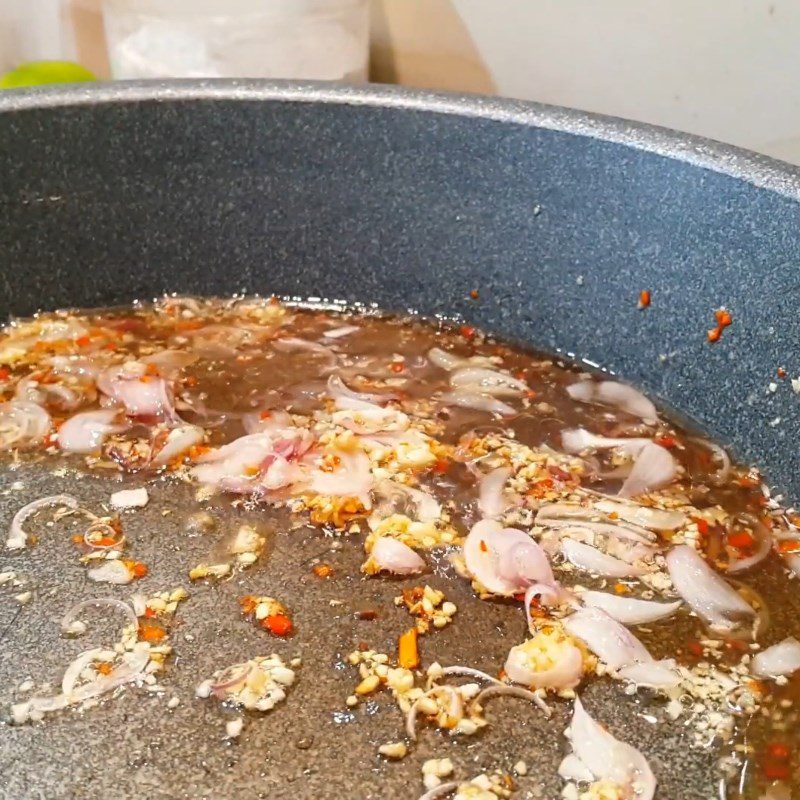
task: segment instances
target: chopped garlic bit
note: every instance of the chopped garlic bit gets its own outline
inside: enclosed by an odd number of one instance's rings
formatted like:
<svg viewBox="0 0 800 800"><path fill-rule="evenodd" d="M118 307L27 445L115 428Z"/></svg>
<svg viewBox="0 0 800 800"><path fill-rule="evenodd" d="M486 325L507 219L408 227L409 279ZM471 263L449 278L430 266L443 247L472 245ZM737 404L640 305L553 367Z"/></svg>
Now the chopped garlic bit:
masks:
<svg viewBox="0 0 800 800"><path fill-rule="evenodd" d="M215 672L211 678L201 683L196 690L197 697L205 698L213 695L221 700L246 709L267 712L286 699L286 689L294 683L295 674L276 653L268 657L256 657L246 662Z"/></svg>
<svg viewBox="0 0 800 800"><path fill-rule="evenodd" d="M423 775L433 775L439 778L444 778L452 775L454 768L452 761L448 758L430 759L424 762L421 768Z"/></svg>
<svg viewBox="0 0 800 800"><path fill-rule="evenodd" d="M515 788L513 780L508 775L498 772L489 775L481 774L469 781L459 785L452 800L494 800L510 798Z"/></svg>
<svg viewBox="0 0 800 800"><path fill-rule="evenodd" d="M357 700L385 688L390 690L401 711L407 716L413 707L418 720L425 718L440 728L455 734L472 735L487 724L479 708L470 706L470 702L481 689L476 683L469 683L458 686L435 684L442 676L441 667L437 672L429 669L426 676L427 682L425 686L417 686L415 672L401 667L393 666L388 655L370 650L351 652L347 658L350 665L358 667L361 680L351 697ZM348 706L356 705L348 699ZM468 708L469 717L465 715Z"/></svg>
<svg viewBox="0 0 800 800"><path fill-rule="evenodd" d="M206 578L220 578L228 576L231 572L232 568L230 564L225 563L219 564L200 564L190 570L189 575L190 580L194 581Z"/></svg>
<svg viewBox="0 0 800 800"><path fill-rule="evenodd" d="M416 587L404 590L402 594L393 598L396 606L404 605L416 619L415 626L419 634L426 634L432 626L437 629L443 628L452 621L457 609L455 604L445 600L444 593L427 585L423 587Z"/></svg>
<svg viewBox="0 0 800 800"><path fill-rule="evenodd" d="M125 585L130 583L134 580L136 576L129 563L117 559L109 560L104 559L102 565L88 572L88 576L91 581L120 585Z"/></svg>
<svg viewBox="0 0 800 800"><path fill-rule="evenodd" d="M378 752L388 758L398 760L403 758L407 755L408 751L407 745L403 742L391 742L379 746Z"/></svg>
<svg viewBox="0 0 800 800"><path fill-rule="evenodd" d="M149 501L149 496L146 488L142 487L137 489L123 490L116 492L111 495L111 505L115 508L123 509L128 508L137 508L146 506Z"/></svg>

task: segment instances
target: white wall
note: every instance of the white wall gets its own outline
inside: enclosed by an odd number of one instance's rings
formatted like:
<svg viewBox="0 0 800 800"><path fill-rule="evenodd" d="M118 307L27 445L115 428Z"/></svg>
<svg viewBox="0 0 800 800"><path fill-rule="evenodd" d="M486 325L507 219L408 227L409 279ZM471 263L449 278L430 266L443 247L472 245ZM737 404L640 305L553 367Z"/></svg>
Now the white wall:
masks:
<svg viewBox="0 0 800 800"><path fill-rule="evenodd" d="M800 2L796 0L382 0L376 15L376 47L379 55L387 46L394 53L394 68L409 84L483 90L489 85L499 94L581 108L666 125L800 161ZM424 55L440 50L434 70L425 70Z"/></svg>

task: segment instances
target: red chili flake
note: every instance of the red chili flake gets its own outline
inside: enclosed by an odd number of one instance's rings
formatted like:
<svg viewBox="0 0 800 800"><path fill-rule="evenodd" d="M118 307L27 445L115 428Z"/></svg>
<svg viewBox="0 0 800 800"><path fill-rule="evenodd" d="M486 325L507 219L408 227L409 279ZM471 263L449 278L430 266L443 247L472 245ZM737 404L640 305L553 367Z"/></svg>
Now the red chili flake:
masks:
<svg viewBox="0 0 800 800"><path fill-rule="evenodd" d="M732 324L732 318L730 312L724 308L719 308L714 313L717 324L715 328L708 331L707 335L709 342L714 343L719 340L724 329Z"/></svg>
<svg viewBox="0 0 800 800"><path fill-rule="evenodd" d="M377 619L378 615L377 611L373 610L364 610L356 613L356 617L360 620L369 621L373 621Z"/></svg>
<svg viewBox="0 0 800 800"><path fill-rule="evenodd" d="M313 567L313 571L316 576L320 578L327 578L331 576L333 572L332 566L323 563L317 565Z"/></svg>
<svg viewBox="0 0 800 800"><path fill-rule="evenodd" d="M708 535L710 527L708 522L702 518L697 518L693 520L697 526L699 533L704 536Z"/></svg>
<svg viewBox="0 0 800 800"><path fill-rule="evenodd" d="M755 539L750 532L743 531L728 534L727 540L728 544L737 549L751 549L756 543Z"/></svg>
<svg viewBox="0 0 800 800"><path fill-rule="evenodd" d="M476 300L480 299L479 298L479 294L478 290L474 289L469 292L471 299Z"/></svg>
<svg viewBox="0 0 800 800"><path fill-rule="evenodd" d="M269 419L272 415L271 411L267 410L260 412L259 417L260 420L265 420Z"/></svg>
<svg viewBox="0 0 800 800"><path fill-rule="evenodd" d="M0 381L7 381L10 376L10 372L8 369L4 368L0 368Z"/></svg>
<svg viewBox="0 0 800 800"><path fill-rule="evenodd" d="M75 339L75 344L79 347L84 347L88 346L91 342L90 336L83 335Z"/></svg>
<svg viewBox="0 0 800 800"><path fill-rule="evenodd" d="M134 575L138 579L144 577L148 574L149 570L146 564L139 562L132 562L131 569Z"/></svg>
<svg viewBox="0 0 800 800"><path fill-rule="evenodd" d="M392 372L397 373L401 373L404 369L404 364L401 362L395 362L390 363L390 368Z"/></svg>
<svg viewBox="0 0 800 800"><path fill-rule="evenodd" d="M657 437L654 440L655 443L663 447L668 448L673 448L677 446L677 440L672 436L667 435L663 436Z"/></svg>
<svg viewBox="0 0 800 800"><path fill-rule="evenodd" d="M261 623L262 627L274 635L279 636L285 636L291 633L293 629L293 625L291 619L287 616L283 614L275 614L266 617Z"/></svg>
<svg viewBox="0 0 800 800"><path fill-rule="evenodd" d="M445 473L449 470L450 464L449 460L443 459L437 459L432 468L435 473L441 474Z"/></svg>
<svg viewBox="0 0 800 800"><path fill-rule="evenodd" d="M788 745L782 742L772 742L767 745L766 752L767 756L773 759L783 761L789 760L791 757L791 750Z"/></svg>
<svg viewBox="0 0 800 800"><path fill-rule="evenodd" d="M778 761L766 760L762 767L763 773L768 780L789 780L791 776L791 769L789 763Z"/></svg>
<svg viewBox="0 0 800 800"><path fill-rule="evenodd" d="M727 309L721 308L714 312L717 323L717 325L721 328L729 327L732 323L732 318L730 313Z"/></svg>
<svg viewBox="0 0 800 800"><path fill-rule="evenodd" d="M474 327L466 325L462 325L459 329L460 334L467 339L471 339L475 337L476 331Z"/></svg>
<svg viewBox="0 0 800 800"><path fill-rule="evenodd" d="M488 552L488 548L484 540L480 540L479 545L480 550L483 552Z"/></svg>
<svg viewBox="0 0 800 800"><path fill-rule="evenodd" d="M777 371L777 377L782 378L783 378L787 375L786 370L782 367L778 367L776 373Z"/></svg>
<svg viewBox="0 0 800 800"><path fill-rule="evenodd" d="M778 542L777 547L778 551L783 554L788 554L800 552L800 539L786 539Z"/></svg>
<svg viewBox="0 0 800 800"><path fill-rule="evenodd" d="M638 308L643 309L649 307L651 302L651 292L648 290L642 290L639 295Z"/></svg>
<svg viewBox="0 0 800 800"><path fill-rule="evenodd" d="M687 643L686 648L689 653L696 657L703 657L703 646L697 641L691 640Z"/></svg>

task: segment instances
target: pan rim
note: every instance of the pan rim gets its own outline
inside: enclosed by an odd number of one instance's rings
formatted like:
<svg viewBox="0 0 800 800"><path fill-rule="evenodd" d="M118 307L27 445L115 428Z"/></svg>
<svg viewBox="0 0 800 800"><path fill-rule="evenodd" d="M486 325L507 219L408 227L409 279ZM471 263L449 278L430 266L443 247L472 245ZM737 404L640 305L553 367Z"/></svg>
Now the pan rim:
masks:
<svg viewBox="0 0 800 800"><path fill-rule="evenodd" d="M800 202L800 167L733 145L660 126L571 108L506 98L474 94L423 90L379 84L351 85L330 82L251 79L167 79L169 80L100 82L0 91L0 114L125 103L207 101L272 102L379 107L434 114L481 119L548 130L620 145L722 174Z"/></svg>

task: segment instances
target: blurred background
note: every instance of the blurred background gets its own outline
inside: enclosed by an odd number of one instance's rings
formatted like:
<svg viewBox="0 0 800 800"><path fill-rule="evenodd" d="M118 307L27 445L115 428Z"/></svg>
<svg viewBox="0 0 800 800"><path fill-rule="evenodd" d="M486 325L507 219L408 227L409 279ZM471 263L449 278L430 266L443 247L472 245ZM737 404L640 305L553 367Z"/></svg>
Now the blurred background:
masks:
<svg viewBox="0 0 800 800"><path fill-rule="evenodd" d="M0 72L6 73L29 61L74 61L99 79L174 77L288 77L396 83L416 87L488 93L570 106L664 125L736 144L800 164L800 46L800 2L794 0L431 0L0 0ZM40 66L32 72L47 82L58 72Z"/></svg>

